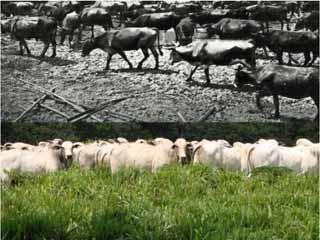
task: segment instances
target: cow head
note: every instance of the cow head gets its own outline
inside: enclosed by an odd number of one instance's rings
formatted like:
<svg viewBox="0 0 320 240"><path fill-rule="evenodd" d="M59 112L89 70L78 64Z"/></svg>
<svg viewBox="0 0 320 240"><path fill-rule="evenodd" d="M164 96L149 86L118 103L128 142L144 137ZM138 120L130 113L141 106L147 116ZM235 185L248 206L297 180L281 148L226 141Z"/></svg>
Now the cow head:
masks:
<svg viewBox="0 0 320 240"><path fill-rule="evenodd" d="M191 161L192 151L193 153L193 148L192 144L188 142L184 139L182 138L178 138L175 142L174 144L179 148L177 148L178 152L178 159L181 164L186 164L190 162Z"/></svg>
<svg viewBox="0 0 320 240"><path fill-rule="evenodd" d="M245 84L251 84L256 85L255 72L255 68L250 65L247 63L241 60L240 60L236 59L238 60L234 60L228 65L238 64L242 64L238 66L235 76L234 85L239 88L240 88ZM243 67L243 66L246 68L245 70Z"/></svg>
<svg viewBox="0 0 320 240"><path fill-rule="evenodd" d="M87 40L83 46L82 51L82 57L88 56L90 53L94 48L94 42L91 40L88 41Z"/></svg>
<svg viewBox="0 0 320 240"><path fill-rule="evenodd" d="M180 55L178 51L174 48L172 48L172 51L171 51L169 60L171 65L172 65L183 60Z"/></svg>
<svg viewBox="0 0 320 240"><path fill-rule="evenodd" d="M296 24L295 27L295 29L293 30L298 31L302 29L305 28L305 23L304 19L299 19Z"/></svg>
<svg viewBox="0 0 320 240"><path fill-rule="evenodd" d="M251 84L255 85L256 83L256 81L253 73L252 70L244 69L243 70L241 66L239 66L235 75L235 78L234 83L238 88L242 88L244 84Z"/></svg>

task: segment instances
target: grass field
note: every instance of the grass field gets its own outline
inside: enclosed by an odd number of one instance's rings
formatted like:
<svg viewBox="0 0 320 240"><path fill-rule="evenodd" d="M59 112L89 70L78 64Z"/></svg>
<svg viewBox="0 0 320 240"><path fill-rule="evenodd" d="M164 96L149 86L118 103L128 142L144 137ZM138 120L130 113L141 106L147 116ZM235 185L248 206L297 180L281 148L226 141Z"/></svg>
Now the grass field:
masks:
<svg viewBox="0 0 320 240"><path fill-rule="evenodd" d="M283 169L265 169L254 172L254 176L249 179L241 173L218 171L214 173L204 166L171 166L162 169L155 174L131 169L124 170L113 176L108 169L98 169L83 171L74 165L71 169L48 175L31 176L27 175L14 175L16 185L9 187L3 187L1 205L1 229L2 239L224 239L304 239L319 239L319 178L315 176L297 176L293 173Z"/></svg>

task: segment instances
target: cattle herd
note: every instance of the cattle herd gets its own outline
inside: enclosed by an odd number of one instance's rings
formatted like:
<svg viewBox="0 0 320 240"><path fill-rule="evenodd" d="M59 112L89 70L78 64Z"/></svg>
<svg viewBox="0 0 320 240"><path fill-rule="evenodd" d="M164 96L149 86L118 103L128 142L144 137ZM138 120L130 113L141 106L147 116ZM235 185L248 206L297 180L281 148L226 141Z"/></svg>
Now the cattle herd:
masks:
<svg viewBox="0 0 320 240"><path fill-rule="evenodd" d="M234 85L240 88L245 84L251 84L257 91L256 103L258 108L262 109L260 98L264 96L272 96L275 108L274 118L280 118L279 103L279 96L297 99L311 97L318 108L316 119L319 119L319 67L313 65L319 54L319 3L315 1L201 1L178 3L170 3L163 1L138 1L134 2L96 1L39 1L35 2L1 2L1 33L10 33L13 38L19 41L20 47L20 54L24 55L24 49L31 55L26 40L32 38L43 41L45 45L40 57L44 57L51 43L52 46L52 57L56 56L56 39L59 35L62 43L69 34L69 44L71 48L75 43L82 45L82 56L87 56L93 50L98 48L108 53L106 69L110 69L110 63L113 55L118 54L128 63L129 69L134 67L125 54L128 50L142 50L144 56L136 68L141 69L145 61L149 56L149 49L155 59L155 69L159 68L159 58L162 54L159 36L159 31L165 31L173 27L177 41L165 49L171 51L170 58L171 65L183 60L194 66L186 81L190 80L197 69L203 68L208 85L210 78L209 65L216 65L231 66L235 64L239 64L235 74ZM257 48L263 48L265 57L269 58L268 50L275 54L278 63L256 66ZM195 39L194 34L199 27L206 29L208 39ZM91 27L91 39L85 42L81 42L83 29ZM292 58L292 54L304 53L304 62L302 66ZM106 30L101 34L94 37L94 28L97 24ZM281 22L281 29L270 29L269 22ZM284 64L283 57L284 52L288 53L288 62ZM79 32L76 41L72 41L75 31ZM286 66L291 65L293 60L296 66Z"/></svg>
<svg viewBox="0 0 320 240"><path fill-rule="evenodd" d="M215 140L187 141L183 138L179 138L174 142L165 138L157 138L150 140L138 139L133 142L129 142L124 138L120 137L116 139L100 140L92 143L88 143L65 141L61 139L56 139L48 141L42 141L35 145L18 142L12 143L7 143L1 146L0 159L0 171L1 181L6 182L10 181L8 173L13 170L20 172L38 173L43 172L52 172L69 168L73 161L77 162L81 169L89 169L97 167L101 167L110 168L112 175L122 168L130 167L139 169L143 168L154 172L158 169L166 165L175 164L203 164L213 168L213 170L220 168L232 171L244 171L249 177L255 168L268 166L279 167L284 167L294 171L298 174L312 173L319 174L320 144L311 142L307 139L303 138L298 139L295 146L289 147L273 139L261 139L252 144L248 143L234 142L232 146L227 140Z"/></svg>

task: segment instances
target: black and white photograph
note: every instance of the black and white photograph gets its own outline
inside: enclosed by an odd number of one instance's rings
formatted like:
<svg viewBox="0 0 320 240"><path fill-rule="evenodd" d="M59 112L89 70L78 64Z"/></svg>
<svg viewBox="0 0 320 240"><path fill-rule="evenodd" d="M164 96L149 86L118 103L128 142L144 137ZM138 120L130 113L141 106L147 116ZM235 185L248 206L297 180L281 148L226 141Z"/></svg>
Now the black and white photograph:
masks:
<svg viewBox="0 0 320 240"><path fill-rule="evenodd" d="M319 174L320 154L319 129L319 1L217 1L165 0L159 1L131 0L61 1L1 1L1 142L0 165L1 205L1 239L278 239L319 239Z"/></svg>

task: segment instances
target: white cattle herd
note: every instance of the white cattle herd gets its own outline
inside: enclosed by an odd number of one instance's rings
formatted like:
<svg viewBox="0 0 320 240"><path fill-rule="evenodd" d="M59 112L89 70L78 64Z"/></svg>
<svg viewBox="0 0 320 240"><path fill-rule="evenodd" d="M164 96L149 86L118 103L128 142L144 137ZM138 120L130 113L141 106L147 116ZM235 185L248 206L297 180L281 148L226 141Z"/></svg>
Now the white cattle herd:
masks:
<svg viewBox="0 0 320 240"><path fill-rule="evenodd" d="M77 162L81 169L90 169L96 167L109 167L112 173L116 173L120 169L124 167L144 168L154 172L163 166L175 163L186 164L190 163L195 164L202 164L210 166L214 170L218 168L233 171L243 171L250 177L253 169L266 166L285 167L295 171L298 175L308 173L319 174L320 144L312 142L304 138L297 139L295 146L290 147L281 145L278 141L271 139L261 139L254 143L246 143L236 142L232 145L224 140L215 140L187 141L181 137L174 142L165 138L158 138L151 140L138 139L134 142L129 142L124 138L118 138L105 141L101 140L86 144L79 142L64 141L60 139L39 142L38 145L32 145L25 143L18 142L1 145L0 160L0 172L1 182L6 182L10 181L8 173L13 170L20 172L30 172L34 173L47 172L52 172L69 168L74 160Z"/></svg>

